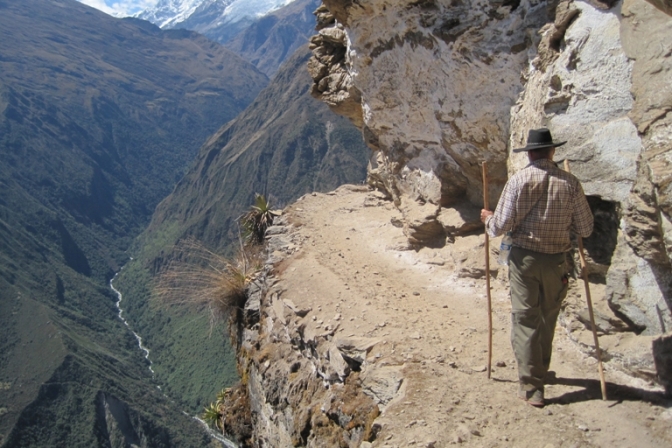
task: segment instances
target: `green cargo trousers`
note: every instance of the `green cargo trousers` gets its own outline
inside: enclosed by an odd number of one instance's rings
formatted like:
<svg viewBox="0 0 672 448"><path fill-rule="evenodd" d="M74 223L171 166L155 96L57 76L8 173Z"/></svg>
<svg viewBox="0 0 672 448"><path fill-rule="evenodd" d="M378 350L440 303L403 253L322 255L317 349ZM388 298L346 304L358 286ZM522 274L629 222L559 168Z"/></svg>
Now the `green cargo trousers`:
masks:
<svg viewBox="0 0 672 448"><path fill-rule="evenodd" d="M544 380L550 365L555 327L561 304L568 292L566 253L552 254L545 254L513 246L509 260L509 276L512 305L512 319L511 342L518 366L520 389L526 391L543 390Z"/></svg>

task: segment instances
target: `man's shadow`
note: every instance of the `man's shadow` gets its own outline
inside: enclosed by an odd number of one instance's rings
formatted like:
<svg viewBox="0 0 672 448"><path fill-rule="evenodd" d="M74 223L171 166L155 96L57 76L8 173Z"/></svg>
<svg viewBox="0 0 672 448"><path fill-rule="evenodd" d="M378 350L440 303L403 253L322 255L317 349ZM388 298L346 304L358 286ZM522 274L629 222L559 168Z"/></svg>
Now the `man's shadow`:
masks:
<svg viewBox="0 0 672 448"><path fill-rule="evenodd" d="M592 400L602 400L601 384L599 380L589 379L580 379L556 377L553 372L550 371L545 383L549 385L560 385L581 388L580 390L569 392L553 398L546 398L546 404L550 404L565 405ZM615 402L609 406L614 406L625 401L642 401L647 402L667 408L672 407L672 397L666 396L664 392L660 391L651 391L643 389L606 382L607 401Z"/></svg>

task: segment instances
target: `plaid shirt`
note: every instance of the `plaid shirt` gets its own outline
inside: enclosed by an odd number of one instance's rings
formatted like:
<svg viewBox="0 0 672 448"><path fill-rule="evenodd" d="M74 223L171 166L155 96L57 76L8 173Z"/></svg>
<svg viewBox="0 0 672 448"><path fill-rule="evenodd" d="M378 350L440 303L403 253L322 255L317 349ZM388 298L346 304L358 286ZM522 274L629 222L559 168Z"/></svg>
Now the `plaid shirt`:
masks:
<svg viewBox="0 0 672 448"><path fill-rule="evenodd" d="M580 183L576 177L562 170L550 159L539 159L531 162L528 166L511 177L505 186L494 214L486 219L485 225L489 235L495 237L511 230L514 246L538 252L551 254L565 252L571 248L570 239L570 231L587 238L593 231L593 217Z"/></svg>

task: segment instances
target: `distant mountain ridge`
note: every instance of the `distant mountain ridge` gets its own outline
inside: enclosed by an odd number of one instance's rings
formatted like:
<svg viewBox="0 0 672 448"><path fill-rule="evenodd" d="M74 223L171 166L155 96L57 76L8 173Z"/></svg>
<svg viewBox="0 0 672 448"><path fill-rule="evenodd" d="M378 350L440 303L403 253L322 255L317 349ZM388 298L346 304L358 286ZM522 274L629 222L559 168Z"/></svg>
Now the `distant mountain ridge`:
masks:
<svg viewBox="0 0 672 448"><path fill-rule="evenodd" d="M0 446L117 446L113 441L141 442L140 446L205 446L208 442L203 430L157 389L134 337L118 318L108 280L129 259L125 251L147 222L155 206L173 187L205 138L244 109L267 83L267 77L232 52L192 31L162 29L138 19L116 19L72 0L0 0L0 316ZM213 339L216 356L224 358L222 343ZM214 388L199 395L209 398Z"/></svg>
<svg viewBox="0 0 672 448"><path fill-rule="evenodd" d="M194 30L207 36L209 30L225 25L233 30L228 33L234 33L241 30L255 20L268 14L273 11L291 3L296 0L160 0L155 6L139 13L134 16L151 22L162 28L182 28Z"/></svg>
<svg viewBox="0 0 672 448"><path fill-rule="evenodd" d="M314 32L315 18L312 13L320 6L320 0L160 0L155 7L139 13L135 17L152 22L164 29L189 29L200 33L213 40L223 44L252 63L269 77L273 76L283 62L301 46L308 42L309 38Z"/></svg>
<svg viewBox="0 0 672 448"><path fill-rule="evenodd" d="M292 56L297 49L306 44L315 32L316 19L313 13L321 4L321 0L295 0L295 1L255 21L224 44L230 49L252 63L261 71L270 77L274 75L285 60Z"/></svg>
<svg viewBox="0 0 672 448"><path fill-rule="evenodd" d="M197 7L204 3L204 0L159 0L155 6L139 12L132 17L146 20L162 28L170 28L175 24L182 22L194 13ZM229 3L233 0L223 0Z"/></svg>

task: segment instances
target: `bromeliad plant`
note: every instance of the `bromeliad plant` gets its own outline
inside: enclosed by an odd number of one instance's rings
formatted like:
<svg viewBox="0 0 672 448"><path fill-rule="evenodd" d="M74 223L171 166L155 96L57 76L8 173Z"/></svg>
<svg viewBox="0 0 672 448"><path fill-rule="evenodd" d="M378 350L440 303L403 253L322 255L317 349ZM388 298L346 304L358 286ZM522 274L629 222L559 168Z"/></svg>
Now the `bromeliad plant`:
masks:
<svg viewBox="0 0 672 448"><path fill-rule="evenodd" d="M212 403L208 406L204 408L204 412L201 415L202 420L206 422L210 427L224 433L224 406L226 398L231 394L231 388L225 388L218 393L216 402Z"/></svg>
<svg viewBox="0 0 672 448"><path fill-rule="evenodd" d="M218 430L221 432L224 432L222 419L223 415L216 403L211 403L209 406L205 407L203 412L201 415L201 419L207 423L210 428Z"/></svg>
<svg viewBox="0 0 672 448"><path fill-rule="evenodd" d="M247 245L258 245L263 243L267 228L273 224L274 218L281 213L271 210L270 203L262 194L255 194L255 205L251 206L250 210L241 217L241 223L244 230L244 240Z"/></svg>

